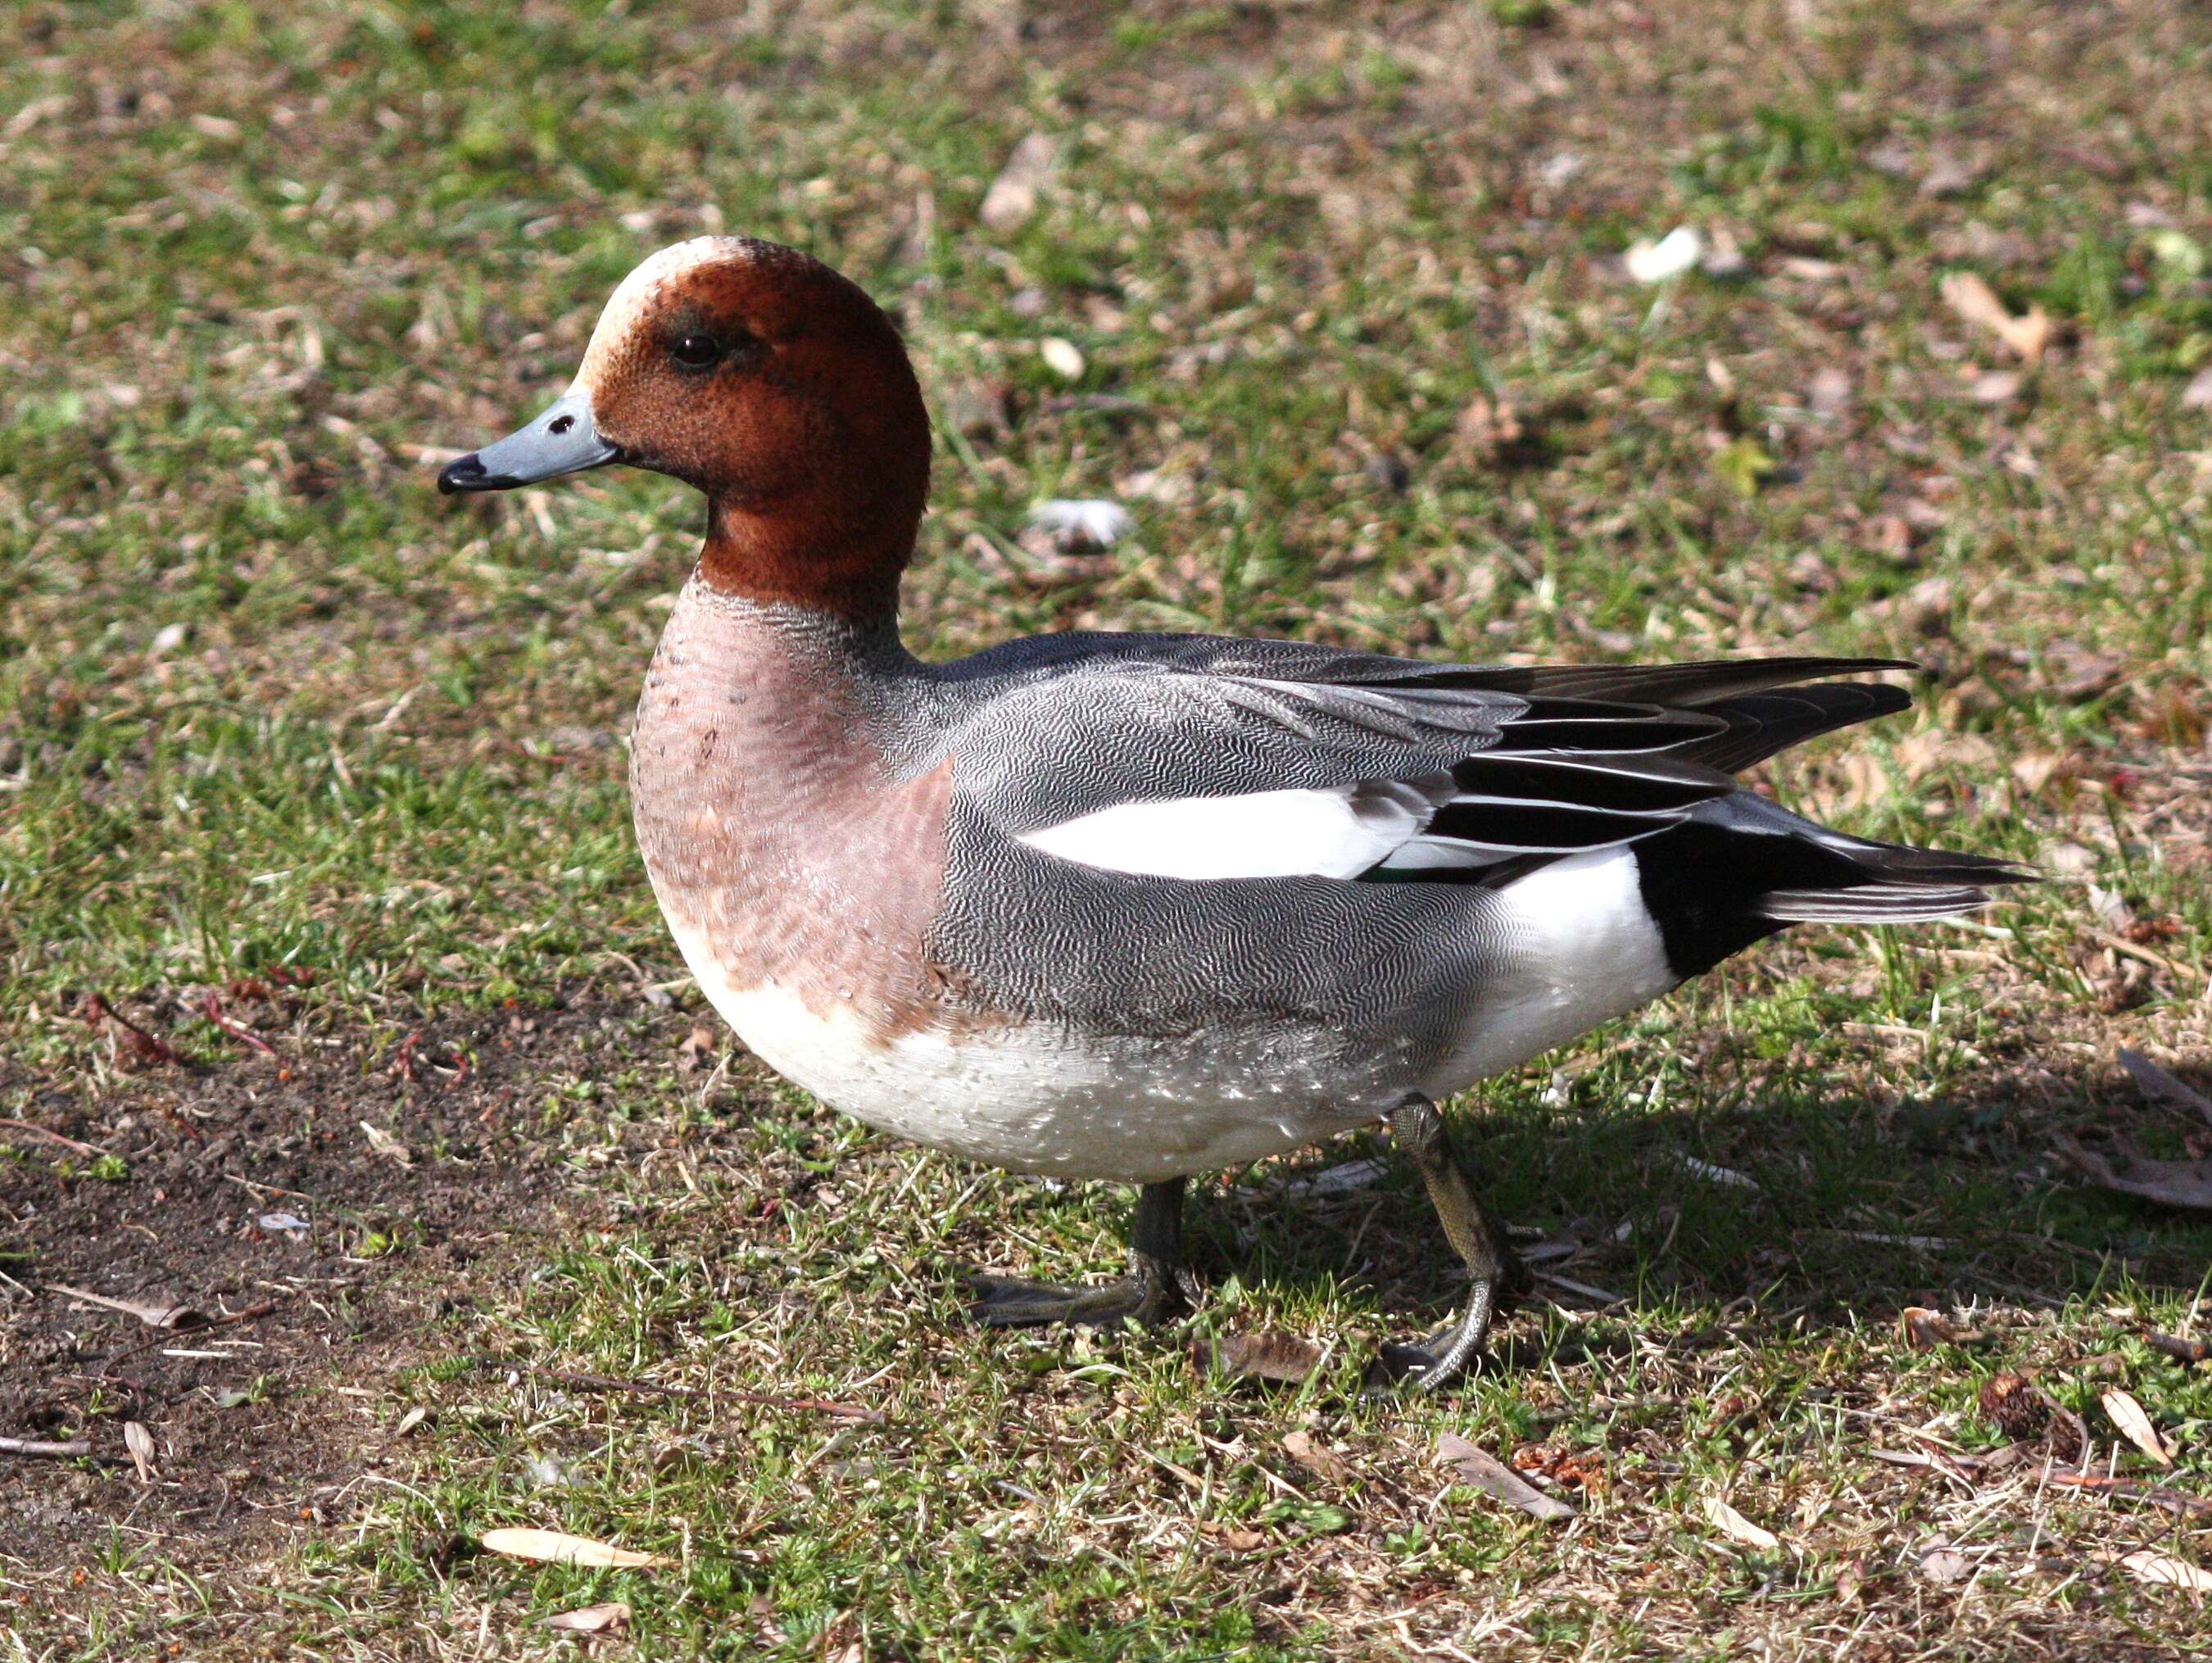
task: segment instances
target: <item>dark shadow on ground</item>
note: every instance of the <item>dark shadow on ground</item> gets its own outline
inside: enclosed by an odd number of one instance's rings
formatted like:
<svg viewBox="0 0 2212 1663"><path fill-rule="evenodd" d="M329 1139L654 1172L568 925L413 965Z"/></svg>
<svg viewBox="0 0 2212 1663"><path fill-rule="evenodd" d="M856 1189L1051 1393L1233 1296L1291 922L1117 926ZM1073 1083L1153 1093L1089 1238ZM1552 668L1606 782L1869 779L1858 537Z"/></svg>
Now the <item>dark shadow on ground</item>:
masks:
<svg viewBox="0 0 2212 1663"><path fill-rule="evenodd" d="M2187 1112L2146 1102L2098 1070L2057 1077L2040 1068L2026 1076L1991 1070L1960 1093L1887 1108L1848 1096L1698 1113L1594 1112L1576 1115L1463 1109L1453 1115L1454 1134L1480 1175L1482 1191L1523 1247L1577 1243L1571 1257L1541 1259L1537 1270L1620 1296L1617 1306L1540 1279L1535 1299L1634 1320L1636 1312L1682 1302L1729 1307L1738 1326L1889 1323L1905 1308L1987 1304L2046 1308L2126 1278L2156 1294L2194 1294L2212 1263L2212 1220L2089 1188L2052 1156L2059 1134L2157 1148L2203 1136ZM1334 1281L1372 1287L1381 1313L1412 1329L1441 1325L1464 1296L1465 1279L1411 1169L1380 1133L1344 1138L1291 1168L1200 1190L1190 1218L1199 1271L1210 1280L1235 1272L1249 1286ZM1330 1167L1367 1158L1383 1168L1374 1183L1340 1193L1317 1193L1310 1180Z"/></svg>

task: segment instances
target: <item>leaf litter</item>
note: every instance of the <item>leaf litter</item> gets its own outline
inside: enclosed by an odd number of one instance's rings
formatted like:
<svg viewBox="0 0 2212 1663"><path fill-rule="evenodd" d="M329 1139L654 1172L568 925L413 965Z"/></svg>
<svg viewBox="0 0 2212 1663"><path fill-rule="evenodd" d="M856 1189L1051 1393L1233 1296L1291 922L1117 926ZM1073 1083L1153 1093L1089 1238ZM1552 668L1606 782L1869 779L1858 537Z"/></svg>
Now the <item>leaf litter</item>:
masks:
<svg viewBox="0 0 2212 1663"><path fill-rule="evenodd" d="M544 1626L560 1631L592 1636L605 1636L623 1634L629 1626L634 1614L628 1602L614 1601L563 1611L545 1618Z"/></svg>
<svg viewBox="0 0 2212 1663"><path fill-rule="evenodd" d="M1762 1552L1777 1552L1784 1546L1779 1536L1752 1521L1720 1496L1714 1494L1706 1496L1703 1506L1707 1520L1723 1535L1738 1545Z"/></svg>
<svg viewBox="0 0 2212 1663"><path fill-rule="evenodd" d="M1547 1523L1563 1522L1578 1517L1577 1508L1536 1488L1526 1478L1478 1445L1454 1431L1440 1434L1437 1444L1437 1454L1462 1481L1500 1502Z"/></svg>
<svg viewBox="0 0 2212 1663"><path fill-rule="evenodd" d="M527 1561L601 1568L647 1568L669 1563L660 1556L635 1551L608 1543L562 1532L532 1527L507 1527L486 1531L480 1539L483 1549L495 1555Z"/></svg>

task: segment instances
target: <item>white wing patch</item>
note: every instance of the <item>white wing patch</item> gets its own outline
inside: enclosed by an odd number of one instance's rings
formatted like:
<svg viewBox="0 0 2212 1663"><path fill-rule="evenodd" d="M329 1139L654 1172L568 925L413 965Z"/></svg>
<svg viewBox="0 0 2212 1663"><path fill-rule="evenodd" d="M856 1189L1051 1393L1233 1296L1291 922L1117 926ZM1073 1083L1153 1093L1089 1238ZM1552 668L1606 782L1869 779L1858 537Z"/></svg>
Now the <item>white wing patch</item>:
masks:
<svg viewBox="0 0 2212 1663"><path fill-rule="evenodd" d="M1409 780L1119 804L1018 835L1018 841L1063 859L1106 871L1200 881L1306 876L1348 880L1372 868L1417 838L1455 787L1448 774Z"/></svg>

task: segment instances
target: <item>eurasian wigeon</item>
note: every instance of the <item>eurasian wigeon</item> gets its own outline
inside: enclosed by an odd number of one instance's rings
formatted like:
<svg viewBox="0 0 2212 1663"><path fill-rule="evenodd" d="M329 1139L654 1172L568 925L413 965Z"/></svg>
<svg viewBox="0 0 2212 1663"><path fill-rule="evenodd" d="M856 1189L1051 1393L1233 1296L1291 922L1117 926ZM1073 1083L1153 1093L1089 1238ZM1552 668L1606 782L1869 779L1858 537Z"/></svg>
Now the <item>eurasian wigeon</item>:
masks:
<svg viewBox="0 0 2212 1663"><path fill-rule="evenodd" d="M1180 1220L1186 1175L1249 1162L1379 1119L1412 1155L1474 1286L1460 1320L1400 1360L1423 1387L1452 1380L1483 1345L1495 1302L1519 1270L1453 1149L1435 1103L1626 1012L1792 923L1903 923L1963 913L2025 874L1996 860L1870 841L1822 828L1740 787L1733 775L1793 743L1909 705L1897 688L1825 678L1901 667L1886 660L1802 658L1662 665L1496 668L1418 662L1296 642L1094 632L1016 640L951 664L921 662L901 641L896 604L927 494L931 438L922 397L896 327L858 286L803 253L759 240L705 237L653 253L614 291L568 390L528 427L444 469L441 490L493 491L621 461L673 476L707 496L706 542L647 671L632 744L637 841L672 936L704 993L754 1053L819 1099L902 1138L1018 1171L1140 1185L1127 1279L1083 1290L977 1278L975 1310L987 1323L1158 1321L1183 1308Z"/></svg>

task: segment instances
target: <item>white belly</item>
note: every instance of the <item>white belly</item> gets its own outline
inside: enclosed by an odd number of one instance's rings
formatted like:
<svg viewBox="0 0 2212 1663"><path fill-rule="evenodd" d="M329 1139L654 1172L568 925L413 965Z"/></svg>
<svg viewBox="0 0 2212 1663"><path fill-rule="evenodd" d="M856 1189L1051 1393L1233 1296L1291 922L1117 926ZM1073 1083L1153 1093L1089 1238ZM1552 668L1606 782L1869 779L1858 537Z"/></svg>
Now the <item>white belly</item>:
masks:
<svg viewBox="0 0 2212 1663"><path fill-rule="evenodd" d="M1412 1089L1442 1101L1644 1003L1674 985L1658 931L1642 905L1635 856L1622 848L1563 859L1504 889L1506 956L1467 1015L1461 1041L1423 1073L1387 1047L1348 1062L1327 1035L1211 1034L1166 1038L1085 1035L1042 1023L877 1037L851 1010L819 1011L781 986L736 986L693 932L671 929L702 992L750 1050L778 1073L824 1102L879 1129L918 1144L1020 1172L1138 1182L1231 1167L1285 1151L1384 1115Z"/></svg>
<svg viewBox="0 0 2212 1663"><path fill-rule="evenodd" d="M927 1030L880 1041L849 1011L819 1013L789 991L772 985L738 988L690 932L672 932L708 999L757 1058L817 1098L878 1129L924 1145L1014 1170L1065 1177L1142 1182L1235 1166L1297 1147L1377 1117L1395 1101L1378 1082L1319 1071L1291 1046L1197 1039L1085 1038L1043 1024L972 1029L957 1037Z"/></svg>

